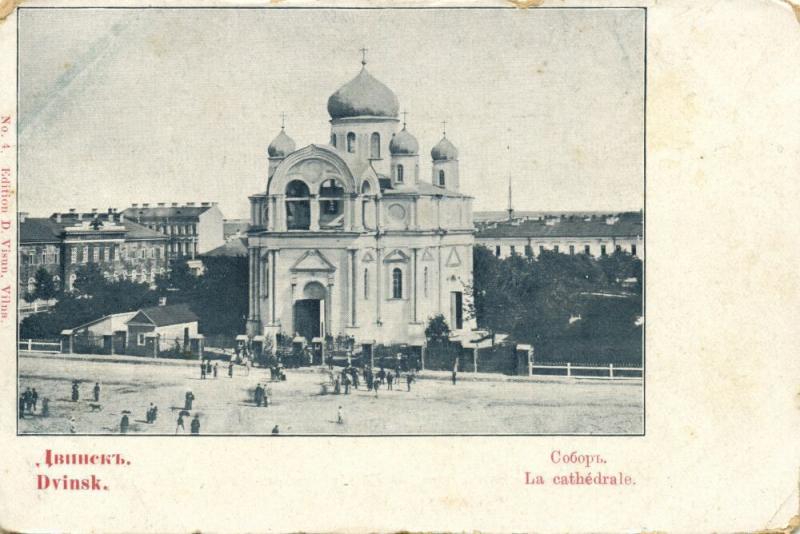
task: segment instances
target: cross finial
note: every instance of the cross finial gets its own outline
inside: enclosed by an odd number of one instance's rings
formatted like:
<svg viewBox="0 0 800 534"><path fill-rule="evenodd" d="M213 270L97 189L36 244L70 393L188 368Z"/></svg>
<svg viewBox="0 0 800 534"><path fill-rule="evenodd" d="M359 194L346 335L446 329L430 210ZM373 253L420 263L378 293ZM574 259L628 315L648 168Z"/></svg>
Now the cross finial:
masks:
<svg viewBox="0 0 800 534"><path fill-rule="evenodd" d="M367 62L366 59L366 54L368 50L367 48L362 48L358 50L360 50L362 54L362 62L361 60L362 66L365 66Z"/></svg>
<svg viewBox="0 0 800 534"><path fill-rule="evenodd" d="M285 121L286 115L285 113L281 113L281 120L282 118L281 126L281 130L284 130L285 128Z"/></svg>
<svg viewBox="0 0 800 534"><path fill-rule="evenodd" d="M447 121L442 121L443 135L444 136L446 137L446 127Z"/></svg>
<svg viewBox="0 0 800 534"><path fill-rule="evenodd" d="M403 117L403 129L407 128L406 127L407 116L408 112L407 111L403 111L402 113Z"/></svg>

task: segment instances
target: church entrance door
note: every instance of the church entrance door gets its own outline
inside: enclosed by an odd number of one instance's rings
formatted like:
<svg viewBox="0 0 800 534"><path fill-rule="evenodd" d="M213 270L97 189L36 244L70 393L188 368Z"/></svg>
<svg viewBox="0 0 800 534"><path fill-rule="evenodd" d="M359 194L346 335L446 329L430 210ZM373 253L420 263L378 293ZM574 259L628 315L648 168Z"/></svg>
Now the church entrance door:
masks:
<svg viewBox="0 0 800 534"><path fill-rule="evenodd" d="M294 308L294 319L295 331L300 335L305 337L309 343L313 338L321 336L322 328L321 329L322 317L323 301L319 299L304 299L295 301Z"/></svg>

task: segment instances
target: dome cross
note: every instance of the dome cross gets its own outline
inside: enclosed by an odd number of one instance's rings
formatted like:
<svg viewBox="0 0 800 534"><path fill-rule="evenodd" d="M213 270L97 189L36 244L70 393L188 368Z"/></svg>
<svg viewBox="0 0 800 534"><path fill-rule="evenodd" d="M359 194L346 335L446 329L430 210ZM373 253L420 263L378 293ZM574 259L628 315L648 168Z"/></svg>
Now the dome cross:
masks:
<svg viewBox="0 0 800 534"><path fill-rule="evenodd" d="M284 130L285 128L285 121L286 115L285 113L281 113L281 121L282 119L281 126L281 130Z"/></svg>
<svg viewBox="0 0 800 534"><path fill-rule="evenodd" d="M366 59L366 54L368 50L367 48L362 48L358 50L362 53L362 62L361 60L362 66L365 66L367 62Z"/></svg>
<svg viewBox="0 0 800 534"><path fill-rule="evenodd" d="M403 127L405 130L406 126L407 116L408 112L406 111L401 112L401 113L403 116Z"/></svg>
<svg viewBox="0 0 800 534"><path fill-rule="evenodd" d="M442 121L442 128L443 136L447 137L446 136L446 127L447 121L445 120L446 121Z"/></svg>

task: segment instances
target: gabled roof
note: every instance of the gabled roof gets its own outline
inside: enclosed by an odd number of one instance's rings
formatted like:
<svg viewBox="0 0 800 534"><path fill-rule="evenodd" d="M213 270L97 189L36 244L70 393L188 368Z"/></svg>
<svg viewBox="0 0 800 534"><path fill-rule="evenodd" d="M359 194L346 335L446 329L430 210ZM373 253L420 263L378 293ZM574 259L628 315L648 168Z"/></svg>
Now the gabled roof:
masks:
<svg viewBox="0 0 800 534"><path fill-rule="evenodd" d="M191 310L187 304L173 304L175 305L155 306L141 309L134 317L128 320L128 323L133 322L138 322L137 319L142 315L151 323L156 326L165 326L169 325L196 322L200 320Z"/></svg>
<svg viewBox="0 0 800 534"><path fill-rule="evenodd" d="M126 230L126 239L162 239L166 240L169 238L165 234L152 230L140 224L125 219L122 224Z"/></svg>
<svg viewBox="0 0 800 534"><path fill-rule="evenodd" d="M202 254L202 256L221 257L248 257L247 238L235 238L229 240L222 245Z"/></svg>

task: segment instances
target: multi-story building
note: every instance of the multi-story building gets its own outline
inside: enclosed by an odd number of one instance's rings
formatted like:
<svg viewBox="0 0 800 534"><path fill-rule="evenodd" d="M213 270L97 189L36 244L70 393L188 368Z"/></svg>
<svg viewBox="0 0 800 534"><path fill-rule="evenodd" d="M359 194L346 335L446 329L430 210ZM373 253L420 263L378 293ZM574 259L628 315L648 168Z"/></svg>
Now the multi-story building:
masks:
<svg viewBox="0 0 800 534"><path fill-rule="evenodd" d="M98 264L106 278L117 280L126 280L153 285L157 276L167 272L167 236L126 219L124 214L111 210L105 213L81 213L71 210L67 213L56 213L48 218L35 218L25 217L20 219L20 294L25 294L33 290L36 270L43 267L52 274L56 283L67 291L71 290L79 269L87 264Z"/></svg>
<svg viewBox="0 0 800 534"><path fill-rule="evenodd" d="M134 204L122 212L126 219L134 221L162 234L168 236L168 254L170 259L193 259L197 256L224 244L223 216L216 202L203 202L199 204L190 202L183 205L176 203L169 205L165 203L149 204Z"/></svg>
<svg viewBox="0 0 800 534"><path fill-rule="evenodd" d="M546 250L570 254L584 253L593 256L602 256L611 254L616 251L624 251L640 258L644 258L643 221L641 212L629 212L614 214L544 214L528 218L517 218L512 216L509 220L478 223L475 243L487 247L498 257L504 258L516 254L534 257Z"/></svg>

